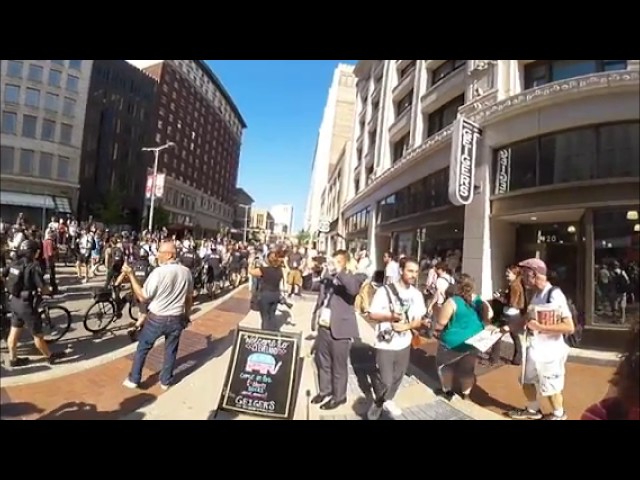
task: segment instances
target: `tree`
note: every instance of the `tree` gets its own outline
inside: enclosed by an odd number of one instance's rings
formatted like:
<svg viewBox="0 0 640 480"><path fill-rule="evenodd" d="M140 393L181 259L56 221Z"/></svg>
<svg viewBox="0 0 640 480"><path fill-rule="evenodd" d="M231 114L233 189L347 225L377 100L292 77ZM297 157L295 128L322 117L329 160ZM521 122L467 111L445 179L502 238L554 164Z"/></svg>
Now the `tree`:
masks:
<svg viewBox="0 0 640 480"><path fill-rule="evenodd" d="M297 239L299 243L299 245L304 245L308 243L311 237L310 233L309 232L305 230L301 230L297 235Z"/></svg>
<svg viewBox="0 0 640 480"><path fill-rule="evenodd" d="M153 229L157 230L161 229L170 225L170 213L160 205L154 205ZM148 213L148 207L146 213L143 223L143 229L146 229L148 226L148 220L149 222Z"/></svg>
<svg viewBox="0 0 640 480"><path fill-rule="evenodd" d="M118 225L122 223L123 219L123 204L121 195L115 191L111 191L107 196L104 202L98 208L98 218L96 219L107 225Z"/></svg>

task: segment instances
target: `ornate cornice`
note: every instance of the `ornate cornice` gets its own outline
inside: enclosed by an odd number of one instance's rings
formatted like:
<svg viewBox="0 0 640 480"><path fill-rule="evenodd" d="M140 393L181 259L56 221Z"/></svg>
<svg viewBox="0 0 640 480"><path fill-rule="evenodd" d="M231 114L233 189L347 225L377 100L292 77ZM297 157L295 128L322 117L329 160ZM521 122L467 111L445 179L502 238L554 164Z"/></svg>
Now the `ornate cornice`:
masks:
<svg viewBox="0 0 640 480"><path fill-rule="evenodd" d="M479 98L480 108L475 107L476 103L470 105L476 109L475 113L468 112L467 118L481 125L485 125L498 120L505 115L510 115L521 109L530 108L538 104L552 102L573 96L582 96L586 92L594 92L599 90L633 88L637 89L640 81L640 73L635 71L625 71L623 72L606 72L555 82L529 90L500 101L491 103L491 98ZM467 105L463 109L467 114Z"/></svg>

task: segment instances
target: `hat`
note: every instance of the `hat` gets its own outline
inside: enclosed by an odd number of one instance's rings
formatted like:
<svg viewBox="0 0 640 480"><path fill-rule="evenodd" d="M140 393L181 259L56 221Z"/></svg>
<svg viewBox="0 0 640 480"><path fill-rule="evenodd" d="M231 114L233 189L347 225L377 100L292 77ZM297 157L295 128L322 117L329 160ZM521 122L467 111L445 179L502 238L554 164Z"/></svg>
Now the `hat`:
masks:
<svg viewBox="0 0 640 480"><path fill-rule="evenodd" d="M544 261L538 258L530 258L519 263L518 266L523 268L527 268L533 270L536 274L546 276L547 274L547 267Z"/></svg>

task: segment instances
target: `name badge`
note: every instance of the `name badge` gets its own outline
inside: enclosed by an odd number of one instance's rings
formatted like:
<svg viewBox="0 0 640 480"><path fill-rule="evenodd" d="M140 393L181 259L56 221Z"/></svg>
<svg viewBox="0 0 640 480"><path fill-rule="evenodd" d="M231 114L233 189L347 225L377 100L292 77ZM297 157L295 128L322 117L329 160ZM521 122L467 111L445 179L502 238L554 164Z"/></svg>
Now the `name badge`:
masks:
<svg viewBox="0 0 640 480"><path fill-rule="evenodd" d="M329 328L330 327L331 315L331 311L330 309L325 307L320 310L319 318L318 321L318 325L325 328Z"/></svg>

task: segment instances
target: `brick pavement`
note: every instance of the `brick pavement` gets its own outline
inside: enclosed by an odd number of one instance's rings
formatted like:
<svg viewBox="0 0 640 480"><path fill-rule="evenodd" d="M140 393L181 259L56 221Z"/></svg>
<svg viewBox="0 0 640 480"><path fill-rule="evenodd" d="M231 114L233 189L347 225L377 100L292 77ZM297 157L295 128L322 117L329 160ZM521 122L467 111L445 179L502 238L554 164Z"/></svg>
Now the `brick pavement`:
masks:
<svg viewBox="0 0 640 480"><path fill-rule="evenodd" d="M13 386L0 389L1 419L59 419L106 420L117 419L130 414L155 401L162 392L158 384L158 376L164 349L163 345L158 345L150 353L143 376L142 388L138 391L126 389L121 385L131 366L131 357L125 357L79 372L62 377L31 384ZM227 300L195 320L183 335L178 354L176 380L183 378L208 360L219 355L231 345L232 333L249 311L249 291L243 288Z"/></svg>

